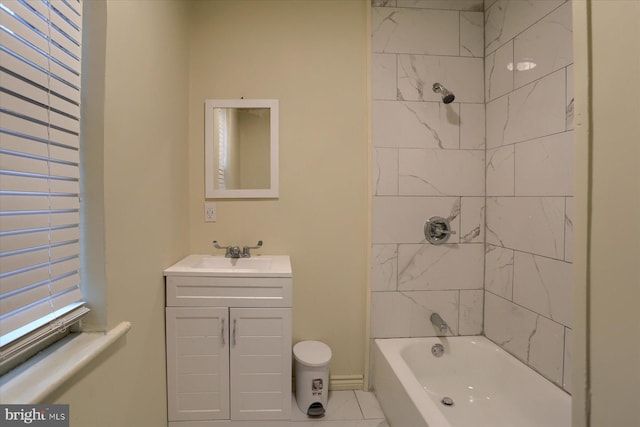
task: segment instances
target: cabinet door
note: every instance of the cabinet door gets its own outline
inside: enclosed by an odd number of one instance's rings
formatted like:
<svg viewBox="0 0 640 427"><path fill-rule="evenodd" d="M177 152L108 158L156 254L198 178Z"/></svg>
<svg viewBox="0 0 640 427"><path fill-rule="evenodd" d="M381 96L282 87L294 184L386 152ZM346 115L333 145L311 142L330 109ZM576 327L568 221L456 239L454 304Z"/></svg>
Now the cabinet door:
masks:
<svg viewBox="0 0 640 427"><path fill-rule="evenodd" d="M231 419L238 420L274 420L291 419L291 308L230 308L231 326L230 336L231 352Z"/></svg>
<svg viewBox="0 0 640 427"><path fill-rule="evenodd" d="M167 377L168 393L168 421L229 419L229 383L228 308L178 308L168 307L166 311Z"/></svg>

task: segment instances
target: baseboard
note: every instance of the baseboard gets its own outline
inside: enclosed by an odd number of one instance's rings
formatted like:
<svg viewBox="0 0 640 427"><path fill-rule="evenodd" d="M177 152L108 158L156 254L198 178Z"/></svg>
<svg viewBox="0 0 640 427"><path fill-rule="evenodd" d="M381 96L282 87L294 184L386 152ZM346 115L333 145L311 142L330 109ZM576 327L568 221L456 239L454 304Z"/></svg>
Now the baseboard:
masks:
<svg viewBox="0 0 640 427"><path fill-rule="evenodd" d="M329 382L329 390L339 391L354 390L364 390L364 379L363 375L330 375ZM295 392L295 378L292 378L292 391Z"/></svg>
<svg viewBox="0 0 640 427"><path fill-rule="evenodd" d="M330 382L329 389L337 391L350 390L363 390L364 384L364 379L363 375L330 375Z"/></svg>

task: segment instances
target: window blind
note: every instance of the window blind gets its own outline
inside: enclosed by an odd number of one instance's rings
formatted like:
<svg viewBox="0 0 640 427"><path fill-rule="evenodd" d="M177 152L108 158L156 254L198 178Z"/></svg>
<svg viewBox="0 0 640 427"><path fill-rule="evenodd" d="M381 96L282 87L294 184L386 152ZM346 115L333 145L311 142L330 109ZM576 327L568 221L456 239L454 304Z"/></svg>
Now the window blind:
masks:
<svg viewBox="0 0 640 427"><path fill-rule="evenodd" d="M218 150L219 154L218 163L218 189L226 189L226 175L228 159L227 150L228 144L227 115L227 111L224 107L218 109L214 109L214 113L217 113L218 117L218 139L219 143Z"/></svg>
<svg viewBox="0 0 640 427"><path fill-rule="evenodd" d="M81 54L81 20L82 5L80 0L0 0L0 363L26 348L76 321L86 312L80 285L80 180L79 165Z"/></svg>

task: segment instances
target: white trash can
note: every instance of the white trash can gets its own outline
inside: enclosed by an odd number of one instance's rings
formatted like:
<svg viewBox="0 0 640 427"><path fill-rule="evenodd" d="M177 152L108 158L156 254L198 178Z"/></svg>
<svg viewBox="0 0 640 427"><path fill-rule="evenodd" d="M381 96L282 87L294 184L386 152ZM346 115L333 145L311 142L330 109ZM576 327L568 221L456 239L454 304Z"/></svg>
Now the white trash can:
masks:
<svg viewBox="0 0 640 427"><path fill-rule="evenodd" d="M329 387L329 365L332 355L331 349L324 343L317 341L302 341L293 346L293 351L295 362L296 392L296 402L301 411L311 417L320 417L324 415L327 407Z"/></svg>

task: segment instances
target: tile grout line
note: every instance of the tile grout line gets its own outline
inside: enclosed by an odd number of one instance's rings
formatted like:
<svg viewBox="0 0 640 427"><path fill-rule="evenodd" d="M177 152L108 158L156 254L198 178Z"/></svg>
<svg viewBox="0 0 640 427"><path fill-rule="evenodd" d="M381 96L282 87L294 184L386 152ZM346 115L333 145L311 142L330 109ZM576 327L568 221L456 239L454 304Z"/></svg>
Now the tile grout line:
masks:
<svg viewBox="0 0 640 427"><path fill-rule="evenodd" d="M362 410L362 405L355 390L352 390L353 393L357 404L361 414L363 420L365 419L365 415L363 409Z"/></svg>

